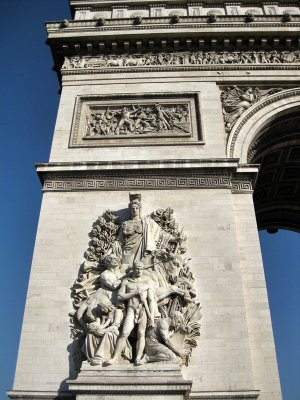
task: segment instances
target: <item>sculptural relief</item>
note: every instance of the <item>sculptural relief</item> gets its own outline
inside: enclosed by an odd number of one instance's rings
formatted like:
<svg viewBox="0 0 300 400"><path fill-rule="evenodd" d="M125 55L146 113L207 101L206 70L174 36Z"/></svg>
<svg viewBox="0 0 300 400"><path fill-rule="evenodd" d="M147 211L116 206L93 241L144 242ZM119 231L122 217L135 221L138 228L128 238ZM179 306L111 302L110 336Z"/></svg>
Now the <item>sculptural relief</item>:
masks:
<svg viewBox="0 0 300 400"><path fill-rule="evenodd" d="M137 135L162 134L181 134L190 132L190 112L188 104L164 104L154 103L156 104L138 105L133 104L122 107L110 107L99 109L88 117L87 116L86 137L90 138L100 136Z"/></svg>
<svg viewBox="0 0 300 400"><path fill-rule="evenodd" d="M265 50L261 51L252 50L250 51L202 51L166 52L135 54L104 55L94 56L83 56L65 57L64 63L61 70L99 68L149 67L154 66L196 66L223 65L240 64L244 65L251 64L257 65L264 64L292 64L300 62L300 51Z"/></svg>
<svg viewBox="0 0 300 400"><path fill-rule="evenodd" d="M137 366L145 363L166 362L177 362L187 365L190 359L193 348L197 346L196 340L200 335L200 305L195 299L194 278L189 266L189 259L185 258L187 238L177 225L171 208L158 209L149 216L141 217L141 194L130 194L129 212L131 217L120 224L117 212L107 211L96 221L90 234L91 240L78 276L72 288L74 311L71 315L72 335L77 345L77 352L78 369L83 360L87 360L91 365L100 365L104 367L116 363L132 363Z"/></svg>
<svg viewBox="0 0 300 400"><path fill-rule="evenodd" d="M282 90L281 88L277 88L267 89L263 90L256 87L241 87L233 86L231 87L227 87L226 90L221 93L221 98L226 132L230 132L235 123L238 119L247 109L264 97L278 92Z"/></svg>

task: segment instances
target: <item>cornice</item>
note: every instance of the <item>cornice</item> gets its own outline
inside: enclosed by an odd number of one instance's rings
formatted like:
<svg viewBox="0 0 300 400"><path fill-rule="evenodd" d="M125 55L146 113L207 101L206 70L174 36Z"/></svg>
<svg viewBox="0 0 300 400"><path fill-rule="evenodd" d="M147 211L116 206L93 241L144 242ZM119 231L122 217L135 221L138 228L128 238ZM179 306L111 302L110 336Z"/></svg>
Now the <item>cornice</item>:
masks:
<svg viewBox="0 0 300 400"><path fill-rule="evenodd" d="M134 25L132 20L110 20L105 26L96 26L97 21L71 21L66 28L62 28L60 22L47 23L48 36L47 43L51 48L55 64L55 70L59 71L66 56L86 55L91 56L99 54L113 54L155 51L195 51L199 50L226 51L242 51L276 49L289 51L299 49L299 42L300 16L292 22L285 24L281 23L277 17L270 17L269 22L244 23L242 17L224 17L224 20L213 24L207 23L207 18L185 17L188 23L170 24L169 19L161 18L159 24L152 23L158 19L149 18L149 24ZM237 18L241 21L232 23ZM203 21L199 24L199 18Z"/></svg>
<svg viewBox="0 0 300 400"><path fill-rule="evenodd" d="M229 16L223 15L217 17L217 22L209 23L207 16L180 16L180 23L171 23L170 17L147 17L143 18L143 23L135 26L133 18L115 19L112 18L105 21L105 25L99 26L98 21L94 19L90 20L69 20L67 26L62 26L62 21L50 22L46 22L46 27L48 34L59 33L65 36L70 33L93 32L101 32L113 29L116 30L133 30L158 29L167 29L198 28L207 29L212 32L220 28L249 28L253 29L258 28L283 28L289 32L291 27L299 27L300 21L300 15L294 16L292 22L282 22L282 16L273 16L259 15L255 16L255 22L245 22L245 16Z"/></svg>
<svg viewBox="0 0 300 400"><path fill-rule="evenodd" d="M194 396L193 395L189 397L188 396L188 400L248 400L257 399L259 395L259 391L255 392L257 393L226 393L220 394L214 393L216 394L205 394L205 393Z"/></svg>
<svg viewBox="0 0 300 400"><path fill-rule="evenodd" d="M231 1L229 0L198 0L200 1L183 0L126 0L126 5L132 5L130 4L138 5L143 4L157 6L161 4L179 4L184 5L189 4L214 7L216 5L220 6L230 4L239 4L251 7L251 6L263 4L271 5L273 4L287 6L292 5L290 6L298 5L297 1L288 0L270 1L248 0ZM86 7L99 7L118 4L124 4L124 1L120 0L70 0L70 4L71 8Z"/></svg>
<svg viewBox="0 0 300 400"><path fill-rule="evenodd" d="M285 4L283 5L290 4L295 4L300 3L296 0L282 0L272 1L264 0L262 3L261 0L236 0L230 1L232 0L126 0L126 4L145 4L154 5L171 3L172 4L197 4L201 5L210 4L255 4ZM124 0L69 0L71 6L76 5L96 5L109 4L124 3Z"/></svg>
<svg viewBox="0 0 300 400"><path fill-rule="evenodd" d="M219 158L215 159L211 158L209 159L178 159L156 160L140 160L106 161L73 162L60 162L38 163L36 165L37 172L43 172L58 171L62 172L67 171L94 170L99 171L112 170L134 170L159 169L163 170L167 168L170 169L195 168L216 168L218 167L235 169L239 167L238 159L230 158ZM247 166L243 166L243 168L247 168L247 173L250 169L258 167L255 165Z"/></svg>
<svg viewBox="0 0 300 400"><path fill-rule="evenodd" d="M121 395L133 396L146 394L159 395L177 395L181 394L181 398L186 398L191 390L192 380L183 378L179 366L175 369L171 364L170 370L156 366L148 366L143 370L140 369L135 371L130 367L121 369L117 367L111 367L117 369L105 369L105 371L100 371L96 369L87 369L83 364L83 367L75 380L67 380L66 382L70 391L79 397L81 393L85 395L91 394L92 398L101 397L106 397L106 395L114 395L118 398Z"/></svg>
<svg viewBox="0 0 300 400"><path fill-rule="evenodd" d="M284 22L281 15L255 15L255 21L250 23L246 21L245 15L218 15L215 22L209 22L209 16L180 16L178 23L174 23L171 16L165 17L142 17L141 23L137 24L134 17L117 19L108 18L104 20L91 19L51 22L46 23L48 35L47 43L51 48L54 60L54 68L61 80L60 70L65 57L101 54L118 54L122 52L140 52L157 51L190 50L195 51L204 49L209 50L241 50L245 51L253 49L260 50L270 49L295 50L299 48L300 15L293 15L290 22ZM201 66L195 70L214 70L215 68ZM244 70L243 66L237 68L233 67L228 68ZM263 69L275 69L272 65ZM179 67L167 69L177 71ZM182 70L195 69L191 65L189 69L183 68ZM165 70L158 67L156 71ZM280 70L288 68L280 66ZM151 71L151 69L145 69L145 72ZM115 68L111 72L118 72ZM133 72L132 67L128 72ZM292 66L287 69L294 69Z"/></svg>
<svg viewBox="0 0 300 400"><path fill-rule="evenodd" d="M234 193L252 193L258 169L257 165L238 165L236 160L219 159L219 160L177 160L146 162L145 161L100 163L63 163L37 164L37 171L43 185L43 192L62 191L89 191L140 190L195 189L229 189Z"/></svg>
<svg viewBox="0 0 300 400"><path fill-rule="evenodd" d="M130 396L139 394L140 395L148 395L150 394L163 395L175 393L188 393L190 390L191 384L166 383L162 384L150 384L139 385L131 383L120 385L117 381L112 384L94 385L96 387L91 387L91 385L88 387L77 385L78 386L72 385L71 390L78 395L82 394L85 395L89 394L94 395L113 395L117 396L122 395L126 395Z"/></svg>
<svg viewBox="0 0 300 400"><path fill-rule="evenodd" d="M188 400L248 400L257 399L259 395L259 391L247 391L245 392L215 392L192 393L188 396ZM53 392L31 391L13 391L6 392L11 399L20 400L71 400L75 399L75 394L68 392ZM86 388L81 390L79 388L74 390L78 393L88 393L88 390ZM162 393L162 389L161 384L154 388L158 393ZM185 385L181 385L183 391L189 389L189 382ZM120 392L124 394L124 388L120 387ZM89 393L96 393L92 389ZM178 384L173 387L174 388L178 388ZM107 391L107 387L103 387L104 390Z"/></svg>
<svg viewBox="0 0 300 400"><path fill-rule="evenodd" d="M40 391L12 390L7 392L7 394L10 399L17 400L75 400L75 396L70 392L64 391L66 392L50 391Z"/></svg>
<svg viewBox="0 0 300 400"><path fill-rule="evenodd" d="M167 23L143 25L110 25L97 27L93 21L91 25L74 26L69 28L63 29L55 24L47 25L48 36L47 43L54 50L66 48L71 44L72 47L79 46L79 50L87 53L95 47L99 48L100 42L106 44L106 47L110 47L112 42L120 42L129 41L129 47L135 47L135 40L139 40L143 49L148 48L148 41L152 40L156 41L160 39L165 40L169 46L172 40L178 40L180 44L188 40L192 43L198 40L211 41L213 46L217 45L226 47L230 46L239 47L240 43L251 40L250 46L255 45L255 41L262 41L262 47L266 47L270 41L274 42L277 47L279 42L287 41L285 46L287 49L291 47L298 47L299 43L298 39L300 24L300 16L298 21L287 24L279 23L275 21L270 23L258 23L252 24L241 23L231 24L227 22L212 25L207 23L194 23L191 21L185 24L177 24L171 25ZM78 52L75 48L74 54Z"/></svg>

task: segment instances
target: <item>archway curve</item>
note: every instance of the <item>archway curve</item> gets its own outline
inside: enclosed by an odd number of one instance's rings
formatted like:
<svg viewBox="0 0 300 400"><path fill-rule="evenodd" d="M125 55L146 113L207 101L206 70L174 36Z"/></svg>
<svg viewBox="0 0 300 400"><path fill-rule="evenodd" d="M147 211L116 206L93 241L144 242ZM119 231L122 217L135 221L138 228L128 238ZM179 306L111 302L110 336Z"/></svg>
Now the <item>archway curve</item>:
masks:
<svg viewBox="0 0 300 400"><path fill-rule="evenodd" d="M300 98L300 89L289 89L267 97L253 106L239 118L229 138L228 147L228 156L240 159L240 164L259 164L260 168L253 196L258 229L266 229L270 232L275 232L279 229L286 229L300 232Z"/></svg>
<svg viewBox="0 0 300 400"><path fill-rule="evenodd" d="M267 125L277 118L289 113L296 111L300 111L300 88L284 90L280 92L266 97L253 105L238 119L228 138L227 147L227 157L239 159L240 164L247 164L248 152L250 146L253 140L257 140L262 133L266 125Z"/></svg>

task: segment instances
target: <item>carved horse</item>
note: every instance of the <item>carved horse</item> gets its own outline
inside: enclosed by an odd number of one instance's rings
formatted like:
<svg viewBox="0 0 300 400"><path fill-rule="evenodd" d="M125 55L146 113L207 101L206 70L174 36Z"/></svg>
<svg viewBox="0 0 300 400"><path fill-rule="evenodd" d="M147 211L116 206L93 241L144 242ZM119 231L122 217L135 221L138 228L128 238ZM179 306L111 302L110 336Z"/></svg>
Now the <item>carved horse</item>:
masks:
<svg viewBox="0 0 300 400"><path fill-rule="evenodd" d="M121 58L117 58L115 59L108 59L106 63L107 66L115 67L119 67L123 65L123 59Z"/></svg>
<svg viewBox="0 0 300 400"><path fill-rule="evenodd" d="M136 58L130 57L132 58L126 58L124 61L124 66L140 66L144 65L144 62L142 58Z"/></svg>

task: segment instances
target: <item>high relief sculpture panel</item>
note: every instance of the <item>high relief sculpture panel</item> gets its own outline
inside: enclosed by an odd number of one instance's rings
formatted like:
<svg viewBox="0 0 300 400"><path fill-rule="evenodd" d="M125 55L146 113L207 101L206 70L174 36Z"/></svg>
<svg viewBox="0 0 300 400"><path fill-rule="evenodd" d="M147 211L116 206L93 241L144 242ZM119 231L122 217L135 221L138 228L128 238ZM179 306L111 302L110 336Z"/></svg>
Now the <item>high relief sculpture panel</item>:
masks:
<svg viewBox="0 0 300 400"><path fill-rule="evenodd" d="M101 107L91 114L87 119L86 133L85 138L101 136L136 135L158 134L159 135L165 134L176 135L186 133L190 134L190 112L188 104L164 104L156 103L146 105L132 104L122 107L115 106L105 108Z"/></svg>
<svg viewBox="0 0 300 400"><path fill-rule="evenodd" d="M76 101L70 141L70 147L93 147L109 145L122 145L123 141L127 145L154 144L196 142L201 139L201 132L199 110L199 101L198 94L184 94L177 93L173 95L151 94L144 93L138 96L121 95L117 96L78 96Z"/></svg>
<svg viewBox="0 0 300 400"><path fill-rule="evenodd" d="M225 127L226 132L229 133L241 115L249 108L263 98L269 95L280 92L283 88L276 88L260 89L257 87L241 87L234 86L228 87L221 93L221 100L222 104Z"/></svg>
<svg viewBox="0 0 300 400"><path fill-rule="evenodd" d="M257 179L258 167L256 161L266 162L259 155L272 132L287 137L288 129L280 130L277 125L291 119L291 129L295 131L292 119L299 103L298 87L300 59L299 34L300 16L291 13L299 10L299 3L278 2L220 1L189 2L168 0L166 4L146 1L69 0L73 18L47 22L47 40L61 88L61 95L49 161L37 163L37 171L43 186L43 199L30 280L14 386L9 395L13 400L59 400L132 399L155 400L243 399L280 400L280 389L269 309L252 195L262 181L264 194L269 171ZM140 191L148 200L143 214ZM202 327L200 299L203 304L205 320ZM282 184L278 196L282 198L287 186ZM289 163L289 188L294 173ZM284 150L290 162L294 154ZM187 241L193 260L188 257ZM187 225L184 232L178 221Z"/></svg>
<svg viewBox="0 0 300 400"><path fill-rule="evenodd" d="M193 349L200 334L201 307L196 298L193 275L185 254L187 237L178 226L174 218L174 213L171 208L154 210L149 216L141 217L141 194L130 194L129 212L130 218L120 223L119 213L108 210L96 220L90 233L90 242L78 275L72 289L74 311L71 315L72 334L77 350L73 355L78 370L85 359L91 365L102 365L103 367L117 363L133 363L138 366L147 363L170 362L188 365Z"/></svg>

